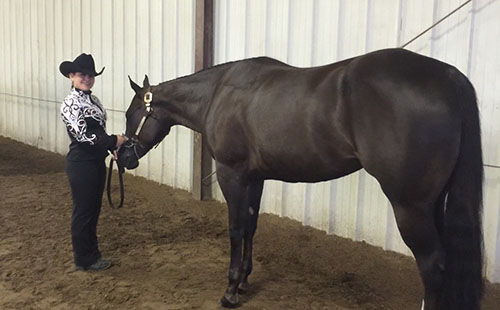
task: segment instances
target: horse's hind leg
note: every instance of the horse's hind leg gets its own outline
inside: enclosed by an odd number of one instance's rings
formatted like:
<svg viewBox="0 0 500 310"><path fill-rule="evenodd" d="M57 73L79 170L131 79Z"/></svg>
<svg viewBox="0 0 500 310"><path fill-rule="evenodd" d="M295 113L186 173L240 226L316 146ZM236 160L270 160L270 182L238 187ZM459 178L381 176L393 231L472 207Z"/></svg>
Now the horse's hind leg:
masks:
<svg viewBox="0 0 500 310"><path fill-rule="evenodd" d="M441 299L443 287L445 262L444 250L441 241L441 237L436 225L435 210L440 207L433 203L407 203L403 204L394 202L392 203L398 227L402 237L406 244L411 250L415 257L425 289L425 310L442 309L442 301Z"/></svg>
<svg viewBox="0 0 500 310"><path fill-rule="evenodd" d="M242 279L238 288L239 293L243 293L247 292L249 288L248 277L251 274L253 266L252 259L253 239L257 226L264 181L260 180L249 184L248 189L248 214L245 231L242 267Z"/></svg>

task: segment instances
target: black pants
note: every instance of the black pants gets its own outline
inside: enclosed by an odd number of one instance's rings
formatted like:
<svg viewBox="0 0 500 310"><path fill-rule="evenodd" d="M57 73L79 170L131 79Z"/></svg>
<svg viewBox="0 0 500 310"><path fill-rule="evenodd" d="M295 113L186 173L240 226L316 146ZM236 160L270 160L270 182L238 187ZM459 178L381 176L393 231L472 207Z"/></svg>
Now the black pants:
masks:
<svg viewBox="0 0 500 310"><path fill-rule="evenodd" d="M66 160L66 169L71 189L73 204L71 223L72 245L73 245L74 261L76 265L86 267L96 262L101 256L98 246L96 230L102 202L102 197L105 185L106 167L103 159L101 160L77 161Z"/></svg>

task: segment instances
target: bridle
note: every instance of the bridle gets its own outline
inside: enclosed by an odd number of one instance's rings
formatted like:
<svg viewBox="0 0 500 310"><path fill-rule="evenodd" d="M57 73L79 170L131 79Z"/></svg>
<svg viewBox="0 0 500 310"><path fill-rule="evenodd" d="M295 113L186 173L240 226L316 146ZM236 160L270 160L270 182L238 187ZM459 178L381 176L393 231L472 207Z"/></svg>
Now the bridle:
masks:
<svg viewBox="0 0 500 310"><path fill-rule="evenodd" d="M150 116L154 118L152 115L153 111L151 104L153 95L151 92L151 87L149 87L143 98L146 108L146 114L142 118L135 132L134 136L130 139L131 143L125 143L120 147L132 148L138 160L139 158L136 147L138 141L138 137L146 121ZM110 205L113 209L121 208L123 206L124 196L123 176L124 168L120 166L117 161L119 179L120 193L120 202L117 207L113 204L111 196L111 179L114 159L113 156L110 160L108 176L107 181L107 195L108 201Z"/></svg>

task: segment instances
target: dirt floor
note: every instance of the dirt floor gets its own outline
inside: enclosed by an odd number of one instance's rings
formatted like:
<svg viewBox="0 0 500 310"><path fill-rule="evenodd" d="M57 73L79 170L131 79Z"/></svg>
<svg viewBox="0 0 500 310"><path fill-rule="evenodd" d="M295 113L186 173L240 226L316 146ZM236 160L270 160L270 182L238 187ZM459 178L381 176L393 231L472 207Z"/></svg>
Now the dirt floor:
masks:
<svg viewBox="0 0 500 310"><path fill-rule="evenodd" d="M114 265L111 269L98 273L75 271L72 261L70 230L71 199L64 169L64 157L0 137L0 309L176 309L219 309L218 302L226 286L229 246L225 205L214 201L204 202L194 201L188 193L129 175L125 177L126 202L121 210L113 210L104 203L98 229L101 250L104 256L113 259ZM242 309L251 310L300 309L420 309L422 288L414 261L410 258L367 245L328 235L294 221L269 215L262 215L255 240L254 271L250 279L252 287L248 295L241 296ZM500 285L488 284L482 309L500 309Z"/></svg>

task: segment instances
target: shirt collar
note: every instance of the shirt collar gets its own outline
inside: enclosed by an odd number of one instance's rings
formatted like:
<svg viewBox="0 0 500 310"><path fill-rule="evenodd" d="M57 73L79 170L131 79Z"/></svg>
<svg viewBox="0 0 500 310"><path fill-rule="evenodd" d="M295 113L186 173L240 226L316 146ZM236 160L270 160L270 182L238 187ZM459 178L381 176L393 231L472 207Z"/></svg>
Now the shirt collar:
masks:
<svg viewBox="0 0 500 310"><path fill-rule="evenodd" d="M92 91L91 90L87 91L82 90L77 88L73 88L73 90L78 92L79 93L85 94L87 95L91 95Z"/></svg>

